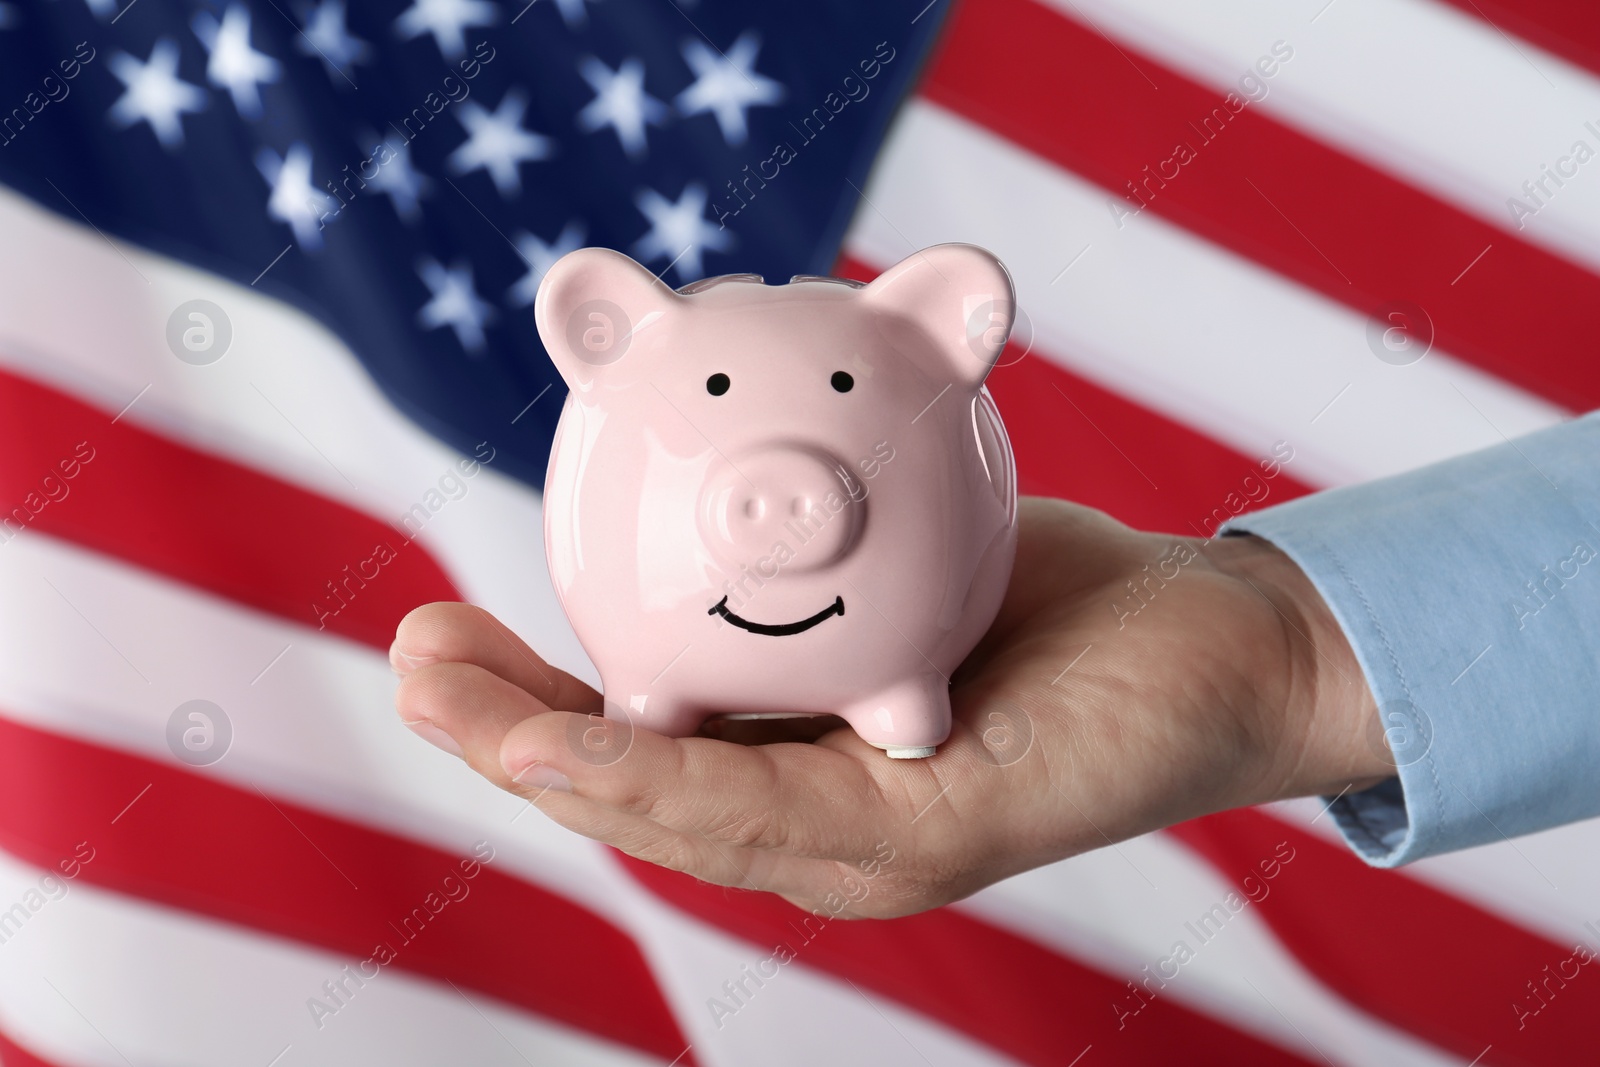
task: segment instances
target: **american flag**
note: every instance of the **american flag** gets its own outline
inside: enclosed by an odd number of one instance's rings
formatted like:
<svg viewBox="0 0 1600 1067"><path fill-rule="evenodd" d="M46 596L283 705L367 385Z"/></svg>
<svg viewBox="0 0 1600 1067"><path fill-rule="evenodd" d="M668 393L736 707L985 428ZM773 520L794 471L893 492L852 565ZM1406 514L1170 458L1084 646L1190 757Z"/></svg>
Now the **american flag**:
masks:
<svg viewBox="0 0 1600 1067"><path fill-rule="evenodd" d="M1215 0L979 0L748 6L721 0L315 0L0 2L0 1025L4 1065L213 1064L1546 1064L1594 1062L1600 989L1577 948L1600 945L1600 837L1584 824L1379 873L1353 858L1314 799L1213 816L1016 877L946 909L883 923L817 919L774 898L702 885L568 834L396 726L385 649L403 612L434 599L482 603L558 664L594 678L552 594L541 551L540 483L562 391L533 331L531 297L551 261L583 243L626 250L676 285L720 273L873 275L918 248L948 240L986 245L1011 269L1024 317L990 385L1015 443L1022 490L1082 500L1141 527L1204 535L1238 511L1486 447L1600 405L1600 15L1573 0Z"/></svg>

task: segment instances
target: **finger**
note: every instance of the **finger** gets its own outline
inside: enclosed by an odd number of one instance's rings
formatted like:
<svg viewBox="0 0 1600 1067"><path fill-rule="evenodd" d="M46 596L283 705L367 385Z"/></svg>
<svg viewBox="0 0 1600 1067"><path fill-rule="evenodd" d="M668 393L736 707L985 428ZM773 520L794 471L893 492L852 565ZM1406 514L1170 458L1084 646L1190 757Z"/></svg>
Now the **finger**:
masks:
<svg viewBox="0 0 1600 1067"><path fill-rule="evenodd" d="M520 781L503 767L499 754L506 735L516 726L531 717L553 715L550 709L525 690L473 663L445 662L419 668L402 681L396 696L397 711L408 726L422 721L445 733L457 747L459 755L475 770L502 789L534 802L567 792L568 784L545 775L524 775ZM644 849L649 836L675 836L676 832L649 824L650 835L640 832L648 821L633 815L624 819L615 812L603 812L610 820L604 827L590 820L579 820L582 825L572 827L593 836L604 836L613 843ZM584 728L598 720L585 716L562 716ZM671 851L663 847L661 862L670 863Z"/></svg>
<svg viewBox="0 0 1600 1067"><path fill-rule="evenodd" d="M464 761L497 786L538 804L550 817L573 831L617 847L632 856L718 884L779 893L795 900L819 898L833 890L838 877L829 863L740 848L694 832L680 832L639 815L616 811L525 777L520 783L504 770L499 757L503 740L513 727L532 716L558 717L527 691L474 664L446 662L419 668L402 680L396 703L403 720L426 723L451 737ZM558 716L578 720L583 730L597 721L587 717Z"/></svg>
<svg viewBox="0 0 1600 1067"><path fill-rule="evenodd" d="M746 747L705 738L672 739L614 720L558 713L523 720L506 735L499 754L504 774L527 786L553 784L610 811L646 818L668 829L738 848L775 850L813 858L850 860L870 853L888 825L903 826L921 803L940 789L927 765L891 764L882 754L843 730L814 745L786 744Z"/></svg>
<svg viewBox="0 0 1600 1067"><path fill-rule="evenodd" d="M515 787L500 765L498 753L506 734L527 717L550 713L548 706L518 685L476 664L446 661L421 667L403 678L396 692L396 708L402 721L426 739L439 744L435 731L441 731L453 744L444 746L501 788L515 791Z"/></svg>
<svg viewBox="0 0 1600 1067"><path fill-rule="evenodd" d="M389 655L392 667L402 675L432 663L459 662L475 664L521 687L552 708L584 712L599 712L603 706L601 696L591 687L566 672L548 664L505 625L483 609L466 603L440 602L416 608L401 621Z"/></svg>

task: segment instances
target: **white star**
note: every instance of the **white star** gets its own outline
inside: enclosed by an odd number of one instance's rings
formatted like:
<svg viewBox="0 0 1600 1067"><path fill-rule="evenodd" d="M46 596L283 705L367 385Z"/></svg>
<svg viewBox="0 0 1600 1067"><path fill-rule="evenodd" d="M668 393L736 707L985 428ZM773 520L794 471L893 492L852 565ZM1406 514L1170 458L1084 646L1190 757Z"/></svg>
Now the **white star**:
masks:
<svg viewBox="0 0 1600 1067"><path fill-rule="evenodd" d="M532 305L543 277L558 259L583 245L586 229L581 221L575 219L568 222L553 243L547 244L524 230L514 235L514 242L521 256L530 266L528 273L514 284L508 292L508 298L514 306Z"/></svg>
<svg viewBox="0 0 1600 1067"><path fill-rule="evenodd" d="M701 250L727 251L734 237L730 231L713 226L704 216L708 198L704 185L695 181L685 186L676 203L670 202L652 189L642 187L635 195L636 206L650 223L650 230L633 245L633 255L642 262L662 257L668 257L682 282L697 280L703 274Z"/></svg>
<svg viewBox="0 0 1600 1067"><path fill-rule="evenodd" d="M507 92L493 113L471 101L461 102L456 115L470 137L450 154L446 162L453 173L462 174L481 168L487 171L503 198L510 198L520 194L519 164L524 161L540 161L553 155L557 143L550 138L522 129L521 124L527 105L526 97L520 91L512 90Z"/></svg>
<svg viewBox="0 0 1600 1067"><path fill-rule="evenodd" d="M277 61L253 49L249 43L250 12L237 2L227 8L220 23L208 12L201 12L194 17L192 28L208 50L207 78L214 85L228 90L240 115L248 119L260 118L261 106L258 85L278 80L280 67Z"/></svg>
<svg viewBox="0 0 1600 1067"><path fill-rule="evenodd" d="M784 97L782 84L753 71L753 64L760 45L759 34L746 30L734 43L725 55L718 54L699 39L688 39L681 45L684 58L697 76L697 80L674 99L679 111L687 116L703 112L713 112L727 144L738 145L745 141L747 134L745 111L750 106L775 104Z"/></svg>
<svg viewBox="0 0 1600 1067"><path fill-rule="evenodd" d="M346 26L346 0L325 0L308 14L302 36L296 39L296 47L302 54L320 57L331 79L336 73L349 80L349 68L368 61L371 50L368 43L351 35Z"/></svg>
<svg viewBox="0 0 1600 1067"><path fill-rule="evenodd" d="M367 192L388 195L396 214L409 226L420 219L420 198L428 193L431 184L425 176L416 171L411 162L408 143L392 139L374 150L374 163L384 146L392 153L384 162L378 164L377 176L367 181Z"/></svg>
<svg viewBox="0 0 1600 1067"><path fill-rule="evenodd" d="M453 61L464 56L466 50L464 32L468 26L489 26L497 20L498 10L494 4L483 0L413 0L412 6L404 11L395 21L395 31L403 40L411 40L426 32L432 35L445 59Z"/></svg>
<svg viewBox="0 0 1600 1067"><path fill-rule="evenodd" d="M579 72L597 94L578 114L576 121L580 129L591 132L608 125L615 130L624 150L631 160L646 154L646 125L662 125L669 113L667 106L643 91L644 69L642 61L636 57L627 58L615 72L591 55L579 60Z"/></svg>
<svg viewBox="0 0 1600 1067"><path fill-rule="evenodd" d="M303 249L315 250L323 244L321 219L327 215L336 215L341 208L333 197L314 187L311 182L311 152L304 142L295 142L281 160L271 148L263 148L257 153L256 163L259 171L271 187L267 208L269 216L290 226L296 241Z"/></svg>
<svg viewBox="0 0 1600 1067"><path fill-rule="evenodd" d="M476 354L485 346L484 327L495 320L494 308L477 296L473 285L471 266L460 260L448 270L432 258L420 260L416 269L433 296L418 314L418 319L428 330L444 325L450 325L465 351Z"/></svg>
<svg viewBox="0 0 1600 1067"><path fill-rule="evenodd" d="M171 149L183 143L181 113L202 111L206 103L205 93L197 87L176 77L179 54L176 42L164 37L156 42L147 61L142 63L127 53L117 52L108 61L112 74L127 87L108 112L109 120L117 127L127 127L141 121L148 122L162 146Z"/></svg>
<svg viewBox="0 0 1600 1067"><path fill-rule="evenodd" d="M585 25L587 20L587 13L585 0L554 0L568 29L576 29Z"/></svg>

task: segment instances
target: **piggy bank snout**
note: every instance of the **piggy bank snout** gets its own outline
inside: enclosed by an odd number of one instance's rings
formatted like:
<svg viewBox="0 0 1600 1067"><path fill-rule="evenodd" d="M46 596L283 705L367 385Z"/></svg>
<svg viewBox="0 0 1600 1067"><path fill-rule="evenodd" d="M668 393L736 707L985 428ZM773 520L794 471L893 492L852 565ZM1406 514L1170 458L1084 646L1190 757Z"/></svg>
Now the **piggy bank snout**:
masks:
<svg viewBox="0 0 1600 1067"><path fill-rule="evenodd" d="M822 452L806 448L778 448L733 457L720 464L707 480L700 510L702 534L715 551L742 564L800 572L818 569L838 560L850 550L861 527L865 502L843 463Z"/></svg>

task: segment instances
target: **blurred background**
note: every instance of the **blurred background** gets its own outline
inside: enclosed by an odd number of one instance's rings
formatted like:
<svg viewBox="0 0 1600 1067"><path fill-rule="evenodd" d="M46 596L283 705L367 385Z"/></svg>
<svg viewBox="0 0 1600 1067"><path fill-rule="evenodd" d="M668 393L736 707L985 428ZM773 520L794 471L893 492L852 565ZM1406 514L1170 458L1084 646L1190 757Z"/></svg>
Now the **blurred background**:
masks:
<svg viewBox="0 0 1600 1067"><path fill-rule="evenodd" d="M697 884L569 834L397 726L385 650L401 615L425 601L466 598L495 612L554 663L594 679L553 595L543 560L539 487L564 391L533 330L532 294L557 256L588 243L625 250L675 286L718 273L874 275L919 248L948 240L986 245L1011 269L1023 314L990 385L1014 441L1023 491L1071 497L1145 528L1203 536L1241 510L1408 469L1550 425L1600 403L1600 14L1572 0L1216 0L984 0L748 5L721 0L222 0L14 0L0 4L0 1063L15 1065L607 1064L1567 1064L1594 1060L1600 987L1575 947L1600 944L1600 837L1589 823L1380 873L1354 859L1314 799L1211 817L1017 877L950 908L891 922L819 921L772 897Z"/></svg>

